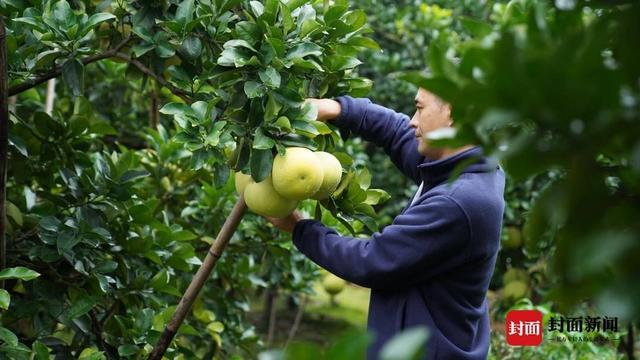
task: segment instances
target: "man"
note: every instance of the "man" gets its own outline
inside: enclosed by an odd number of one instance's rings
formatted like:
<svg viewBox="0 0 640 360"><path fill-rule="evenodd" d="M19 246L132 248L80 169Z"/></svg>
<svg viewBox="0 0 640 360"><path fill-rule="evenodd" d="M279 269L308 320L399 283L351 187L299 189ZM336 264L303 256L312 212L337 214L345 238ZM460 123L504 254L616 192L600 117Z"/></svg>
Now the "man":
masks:
<svg viewBox="0 0 640 360"><path fill-rule="evenodd" d="M276 226L283 230L292 232L294 245L314 262L343 279L371 289L368 328L374 335L374 342L368 350L367 359L377 359L383 344L402 330L424 325L431 331L425 356L430 359L483 359L487 357L490 339L490 328L486 296L499 248L503 212L504 173L484 157L479 147L439 148L430 147L426 136L432 131L452 126L451 107L429 91L420 88L415 99L416 111L412 119L363 99L340 97L336 99L311 99L319 108L318 120L331 121L340 128L347 129L382 147L399 169L419 185L416 195L390 225L365 240L341 236L335 231L314 220L304 220L297 211L283 219L268 219ZM452 177L458 166L464 167L457 178Z"/></svg>

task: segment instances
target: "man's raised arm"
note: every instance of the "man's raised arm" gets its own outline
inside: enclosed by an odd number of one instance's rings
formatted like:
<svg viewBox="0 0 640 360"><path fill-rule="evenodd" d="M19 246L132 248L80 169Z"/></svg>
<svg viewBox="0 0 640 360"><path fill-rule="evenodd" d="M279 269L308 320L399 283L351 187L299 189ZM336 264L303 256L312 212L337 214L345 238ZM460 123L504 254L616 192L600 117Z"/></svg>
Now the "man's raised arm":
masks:
<svg viewBox="0 0 640 360"><path fill-rule="evenodd" d="M417 165L423 161L423 156L418 153L415 133L409 124L409 118L405 115L372 103L369 99L340 96L336 100L324 99L307 99L318 107L318 121L328 121L342 129L347 129L366 140L381 146L390 157L393 162L404 174L419 183L419 175L417 171Z"/></svg>

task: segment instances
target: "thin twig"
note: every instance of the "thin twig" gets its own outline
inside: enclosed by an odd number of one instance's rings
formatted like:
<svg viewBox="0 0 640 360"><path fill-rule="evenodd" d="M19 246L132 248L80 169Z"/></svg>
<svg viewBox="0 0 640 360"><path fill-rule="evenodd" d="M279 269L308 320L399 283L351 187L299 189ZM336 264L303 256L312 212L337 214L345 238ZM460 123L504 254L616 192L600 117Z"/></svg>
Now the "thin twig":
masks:
<svg viewBox="0 0 640 360"><path fill-rule="evenodd" d="M269 290L270 292L273 291L272 295L273 297L271 303L271 307L269 310L268 333L267 338L267 347L271 346L273 339L275 331L277 310L277 295L278 297L277 289Z"/></svg>
<svg viewBox="0 0 640 360"><path fill-rule="evenodd" d="M27 80L22 83L9 88L9 96L15 95L30 89L51 79L60 76L62 72L62 67L56 67L40 75L40 76ZM80 61L85 65L101 60L112 57L122 49L132 38L129 36L113 48L98 54L86 57Z"/></svg>
<svg viewBox="0 0 640 360"><path fill-rule="evenodd" d="M307 299L307 297L303 294L301 297L297 312L295 317L294 322L289 332L287 340L285 344L285 348L287 348L290 343L293 339L300 325Z"/></svg>
<svg viewBox="0 0 640 360"><path fill-rule="evenodd" d="M138 68L142 72L147 75L153 78L161 85L169 89L173 93L178 96L187 103L191 102L190 93L186 91L176 87L171 84L162 77L153 72L153 71L136 59L131 58L129 55L123 53L117 52L112 56L118 58L119 58L128 62Z"/></svg>
<svg viewBox="0 0 640 360"><path fill-rule="evenodd" d="M102 336L102 324L98 321L95 310L93 308L90 312L91 321L92 323L93 333L96 338L96 344L98 349L106 353L109 359L115 359L119 358L117 353L115 349L107 343L104 340Z"/></svg>

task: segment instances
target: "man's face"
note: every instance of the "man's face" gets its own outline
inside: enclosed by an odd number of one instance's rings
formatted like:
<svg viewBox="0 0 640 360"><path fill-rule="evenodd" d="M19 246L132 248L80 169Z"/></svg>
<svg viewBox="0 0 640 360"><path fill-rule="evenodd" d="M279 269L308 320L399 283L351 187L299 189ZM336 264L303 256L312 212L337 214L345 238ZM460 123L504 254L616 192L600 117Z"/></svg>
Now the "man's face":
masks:
<svg viewBox="0 0 640 360"><path fill-rule="evenodd" d="M424 137L431 131L445 127L450 127L453 123L451 116L450 106L442 100L427 90L420 88L415 96L416 111L410 122L410 126L414 129L419 153L424 156L430 159L441 159L443 150L438 148L429 147L428 141Z"/></svg>

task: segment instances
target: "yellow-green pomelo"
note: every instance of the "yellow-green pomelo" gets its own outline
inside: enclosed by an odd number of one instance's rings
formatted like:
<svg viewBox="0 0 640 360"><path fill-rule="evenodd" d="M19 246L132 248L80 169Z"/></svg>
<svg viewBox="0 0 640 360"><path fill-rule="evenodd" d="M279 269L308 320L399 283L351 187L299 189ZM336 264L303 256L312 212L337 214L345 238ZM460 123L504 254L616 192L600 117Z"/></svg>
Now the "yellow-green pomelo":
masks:
<svg viewBox="0 0 640 360"><path fill-rule="evenodd" d="M276 191L281 195L289 199L296 200L301 200L309 198L315 194L322 184L323 176L321 161L312 151L305 148L297 147L286 148L285 156L277 155L273 161L272 175L273 185Z"/></svg>
<svg viewBox="0 0 640 360"><path fill-rule="evenodd" d="M529 289L528 285L524 282L520 281L514 281L505 285L503 289L503 297L506 301L513 302L525 297L529 297Z"/></svg>
<svg viewBox="0 0 640 360"><path fill-rule="evenodd" d="M341 164L337 158L331 154L326 152L319 151L314 153L320 160L323 171L323 180L321 185L317 192L312 197L313 199L320 200L328 198L336 189L341 180L342 174L342 168Z"/></svg>
<svg viewBox="0 0 640 360"><path fill-rule="evenodd" d="M519 228L513 226L505 227L506 233L504 237L503 235L502 243L506 248L511 249L515 249L519 248L522 244L522 236L521 232Z"/></svg>
<svg viewBox="0 0 640 360"><path fill-rule="evenodd" d="M245 174L241 172L236 172L235 175L235 187L238 194L242 194L244 191L246 187L252 180L251 176Z"/></svg>
<svg viewBox="0 0 640 360"><path fill-rule="evenodd" d="M333 296L338 294L343 291L346 285L346 281L333 274L329 273L323 280L322 284L324 289L329 295Z"/></svg>
<svg viewBox="0 0 640 360"><path fill-rule="evenodd" d="M244 190L244 198L247 205L250 210L259 215L264 216L279 218L285 217L293 212L297 205L297 201L288 199L277 193L273 187L271 176L259 183L251 181Z"/></svg>
<svg viewBox="0 0 640 360"><path fill-rule="evenodd" d="M506 284L512 282L518 281L525 282L525 283L529 281L529 276L528 272L524 269L514 267L509 269L504 273L503 278L503 283Z"/></svg>

